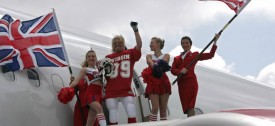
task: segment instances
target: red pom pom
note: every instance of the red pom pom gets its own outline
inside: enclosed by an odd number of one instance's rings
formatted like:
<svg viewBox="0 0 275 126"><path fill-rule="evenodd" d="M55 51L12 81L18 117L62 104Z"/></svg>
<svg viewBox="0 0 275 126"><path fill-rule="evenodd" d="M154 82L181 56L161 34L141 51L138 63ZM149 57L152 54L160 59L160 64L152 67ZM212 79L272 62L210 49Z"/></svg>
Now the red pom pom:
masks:
<svg viewBox="0 0 275 126"><path fill-rule="evenodd" d="M66 87L64 88L62 88L58 94L58 99L61 103L66 104L72 100L74 96L74 88Z"/></svg>
<svg viewBox="0 0 275 126"><path fill-rule="evenodd" d="M145 68L142 72L141 75L143 78L143 82L149 84L149 85L154 84L159 84L160 83L160 79L156 78L152 76L153 69L150 67Z"/></svg>

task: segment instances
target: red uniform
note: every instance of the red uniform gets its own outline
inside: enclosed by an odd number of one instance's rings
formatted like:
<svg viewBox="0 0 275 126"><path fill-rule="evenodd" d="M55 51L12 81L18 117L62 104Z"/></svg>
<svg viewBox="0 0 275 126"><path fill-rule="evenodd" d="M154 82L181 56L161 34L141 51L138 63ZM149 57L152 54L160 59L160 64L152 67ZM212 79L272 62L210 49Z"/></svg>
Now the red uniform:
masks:
<svg viewBox="0 0 275 126"><path fill-rule="evenodd" d="M141 55L141 51L134 48L133 49L125 50L121 52L117 53L116 52L106 56L107 58L111 58L113 60L115 69L114 72L114 73L108 80L107 78L106 91L105 98L113 98L130 96L134 96L134 95L131 88L131 83L133 74L134 64L140 59Z"/></svg>
<svg viewBox="0 0 275 126"><path fill-rule="evenodd" d="M197 62L195 62L188 70L186 74L185 74L180 78L178 80L178 89L181 102L182 106L183 112L186 113L186 110L189 109L194 108L196 100L198 89L198 84L196 76L194 72L194 69ZM196 52L187 52L186 56L183 58L182 59L182 55L180 55L174 58L174 60L172 64L171 73L176 76L180 74L180 71L184 68L186 68L189 63L200 53ZM200 58L199 60L205 60L210 59L215 56L214 55L217 48L216 44L215 46L214 44L211 49L210 53L203 53Z"/></svg>
<svg viewBox="0 0 275 126"><path fill-rule="evenodd" d="M102 86L95 83L92 83L101 79L98 76L99 73L97 69L93 68L87 68L87 74L85 75L85 79L88 86L85 91L84 98L86 99L81 100L82 102L82 106L86 106L92 102L97 101L100 103L102 103Z"/></svg>
<svg viewBox="0 0 275 126"><path fill-rule="evenodd" d="M87 105L92 102L94 101L98 101L100 104L102 100L102 86L100 85L93 84L93 82L99 80L98 76L98 72L97 69L91 68L87 68L87 72L85 76L85 78L81 79L78 85L79 92L79 96L81 103L81 109L80 109L78 101L76 102L74 112L74 126L83 126L83 122L82 118L83 118L85 122L84 121L85 125L87 120L88 114L88 110ZM96 120L93 126L98 126L98 121ZM83 114L82 116L81 110L82 109Z"/></svg>
<svg viewBox="0 0 275 126"><path fill-rule="evenodd" d="M167 73L164 73L161 78L160 78L158 82L160 83L149 83L148 81L147 86L145 91L145 95L147 98L149 94L157 94L159 95L169 93L167 94L171 94L171 84L167 75L165 74ZM152 55L152 59L154 63L161 59L163 59L164 55L162 55L158 57L157 57L154 55ZM147 76L151 76L153 75L149 75ZM157 79L156 77L155 79Z"/></svg>

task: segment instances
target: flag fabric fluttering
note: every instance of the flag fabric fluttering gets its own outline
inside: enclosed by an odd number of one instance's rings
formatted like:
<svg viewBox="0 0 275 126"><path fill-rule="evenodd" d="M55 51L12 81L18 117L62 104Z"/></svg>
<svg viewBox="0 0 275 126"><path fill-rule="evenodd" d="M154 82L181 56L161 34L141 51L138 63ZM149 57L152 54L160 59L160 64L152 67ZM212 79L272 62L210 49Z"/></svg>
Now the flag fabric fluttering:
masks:
<svg viewBox="0 0 275 126"><path fill-rule="evenodd" d="M234 10L236 14L239 14L242 10L251 0L199 0L202 1L219 1L223 2L228 5L230 9Z"/></svg>
<svg viewBox="0 0 275 126"><path fill-rule="evenodd" d="M13 20L11 16L5 14L0 21L0 64L5 72L32 68L35 67L63 67L69 65L65 54L65 48L61 39L61 37L55 17L54 12L38 17L34 19L25 21L17 20Z"/></svg>
<svg viewBox="0 0 275 126"><path fill-rule="evenodd" d="M12 61L12 57L16 52L17 51L13 48L11 40L9 38L9 24L14 20L8 15L4 15L0 21L0 65L5 65L3 64L11 63Z"/></svg>

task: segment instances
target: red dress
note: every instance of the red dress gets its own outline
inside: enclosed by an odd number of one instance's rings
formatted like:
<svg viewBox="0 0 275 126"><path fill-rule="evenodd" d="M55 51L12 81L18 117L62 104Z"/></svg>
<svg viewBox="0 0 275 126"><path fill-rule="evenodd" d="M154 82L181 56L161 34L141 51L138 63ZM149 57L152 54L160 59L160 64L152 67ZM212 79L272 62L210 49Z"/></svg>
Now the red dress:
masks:
<svg viewBox="0 0 275 126"><path fill-rule="evenodd" d="M76 102L74 110L74 126L83 126L83 118L85 122L84 121L85 125L87 120L88 114L88 109L87 105L92 102L95 101L99 101L97 102L101 103L102 95L101 90L102 92L102 90L101 86L93 84L92 82L98 80L97 76L98 72L96 69L92 68L87 68L87 73L85 77L86 78L81 79L78 85L79 93L79 98L81 103L81 107L80 109L78 101ZM98 121L96 120L93 126L98 126ZM83 116L82 114L83 111Z"/></svg>
<svg viewBox="0 0 275 126"><path fill-rule="evenodd" d="M194 69L197 62L195 62L188 70L186 74L185 74L180 78L178 80L178 90L182 106L182 109L184 113L188 112L185 110L189 109L194 108L198 91L198 84L196 76L194 72ZM186 68L189 64L199 53L197 52L187 52L186 56L183 58L182 59L182 55L180 55L174 58L174 60L172 64L171 73L176 76L180 74L180 71L184 68ZM217 46L215 45L213 45L211 49L210 53L203 53L200 58L199 60L205 60L210 59L214 57Z"/></svg>
<svg viewBox="0 0 275 126"><path fill-rule="evenodd" d="M82 106L86 106L92 102L97 101L100 103L102 103L102 86L95 83L92 83L101 79L98 77L98 73L99 73L97 69L93 68L87 68L87 72L85 76L85 80L87 85L88 85L86 89L85 90L84 99L83 99L81 104Z"/></svg>
<svg viewBox="0 0 275 126"><path fill-rule="evenodd" d="M166 74L165 72L161 77L162 78L155 78L150 74L145 75L146 76L150 76L150 78L154 78L155 79L153 81L149 81L147 82L147 86L145 92L145 97L148 97L150 93L151 94L157 94L159 95L169 93L167 94L171 94L171 84L167 75ZM154 55L152 55L152 58L153 62L157 62L158 60L163 59L164 55L162 55L158 57L157 57ZM145 69L151 69L152 71L152 68L150 67ZM144 74L142 74L142 75L144 78Z"/></svg>

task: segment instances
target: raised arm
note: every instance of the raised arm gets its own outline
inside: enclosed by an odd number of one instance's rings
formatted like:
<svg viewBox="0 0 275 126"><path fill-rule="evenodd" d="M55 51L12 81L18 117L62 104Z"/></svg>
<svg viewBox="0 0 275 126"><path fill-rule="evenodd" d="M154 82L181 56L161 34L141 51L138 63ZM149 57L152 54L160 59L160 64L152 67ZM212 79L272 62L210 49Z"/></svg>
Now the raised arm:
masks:
<svg viewBox="0 0 275 126"><path fill-rule="evenodd" d="M200 59L200 61L209 59L213 58L217 49L217 44L216 46L217 41L219 38L219 34L215 34L213 46L212 45L211 49L209 53L203 53L200 58L199 61Z"/></svg>
<svg viewBox="0 0 275 126"><path fill-rule="evenodd" d="M139 24L136 22L131 22L130 24L134 31L135 36L136 40L136 44L135 48L138 50L141 50L142 45L142 41L139 33L137 25Z"/></svg>

